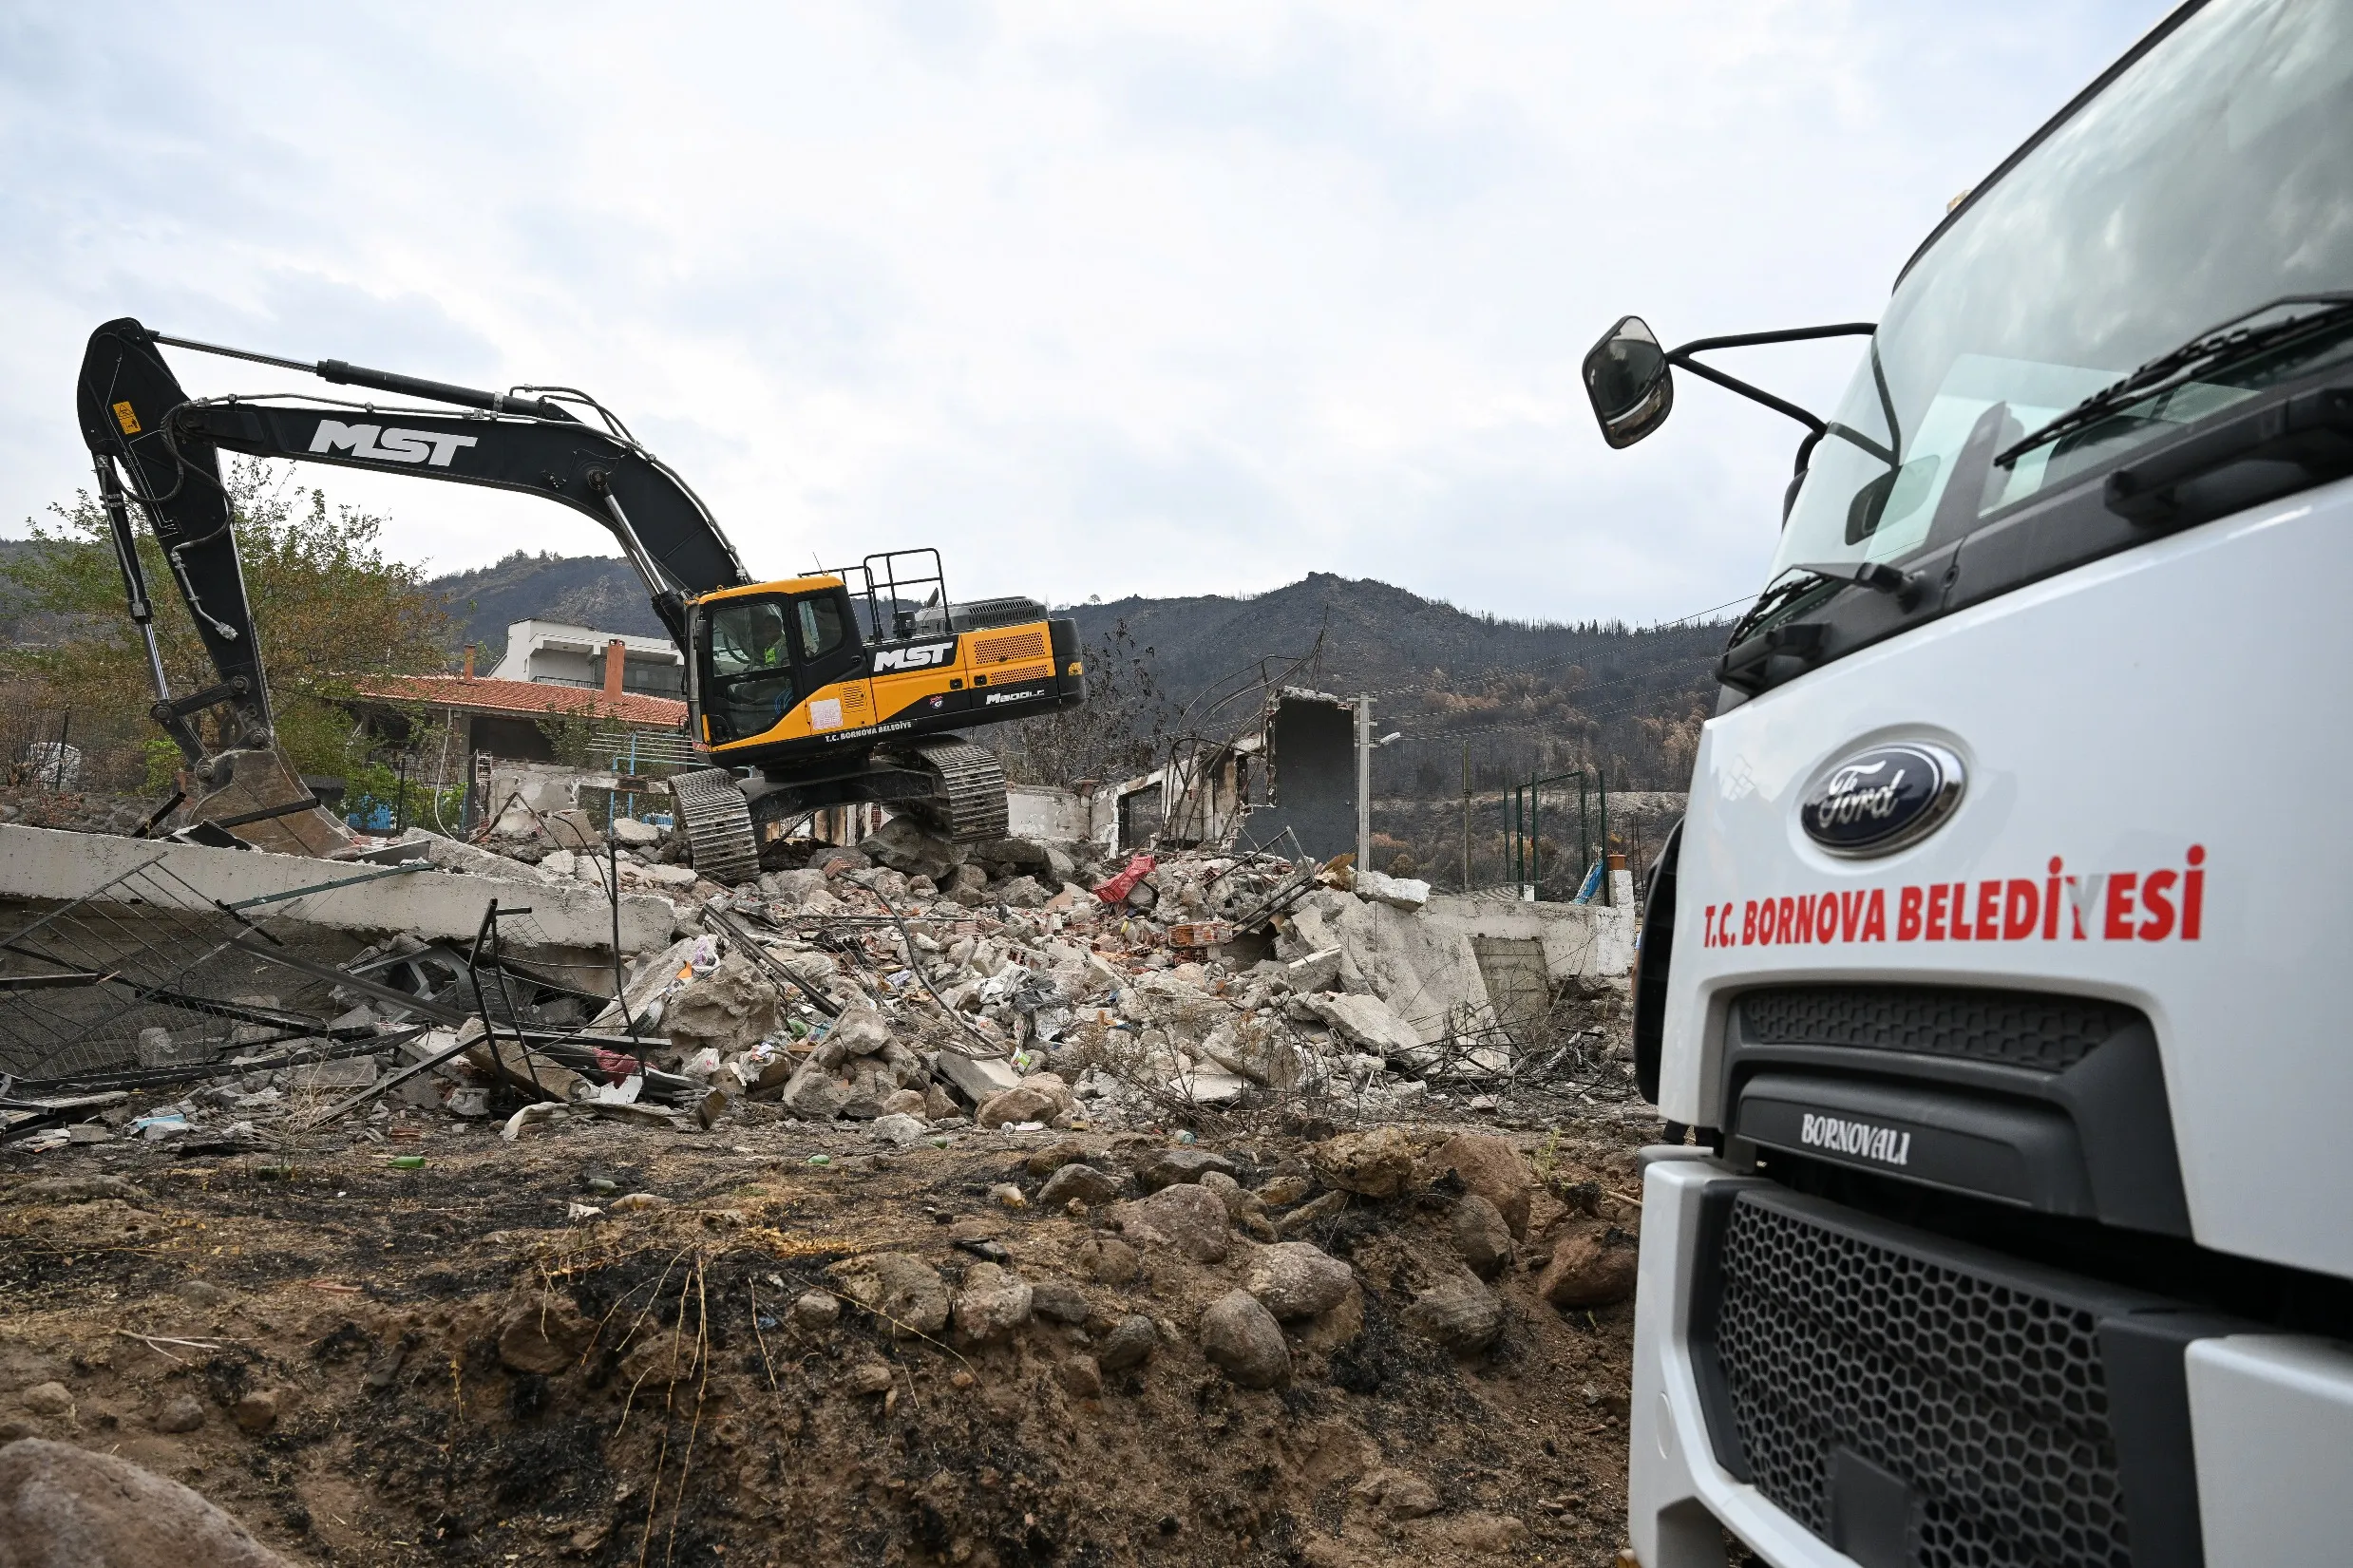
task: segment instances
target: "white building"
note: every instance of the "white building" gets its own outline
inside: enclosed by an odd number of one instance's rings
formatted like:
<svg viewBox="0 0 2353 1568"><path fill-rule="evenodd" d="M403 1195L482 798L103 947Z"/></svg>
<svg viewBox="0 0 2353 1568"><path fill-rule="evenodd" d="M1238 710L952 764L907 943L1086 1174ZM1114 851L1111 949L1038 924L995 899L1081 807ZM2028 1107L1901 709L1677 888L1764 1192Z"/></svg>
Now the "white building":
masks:
<svg viewBox="0 0 2353 1568"><path fill-rule="evenodd" d="M504 655L487 678L659 697L681 698L684 690L684 659L669 639L624 635L564 623L532 619L509 623ZM617 687L608 679L609 664L615 649L621 650L621 678Z"/></svg>

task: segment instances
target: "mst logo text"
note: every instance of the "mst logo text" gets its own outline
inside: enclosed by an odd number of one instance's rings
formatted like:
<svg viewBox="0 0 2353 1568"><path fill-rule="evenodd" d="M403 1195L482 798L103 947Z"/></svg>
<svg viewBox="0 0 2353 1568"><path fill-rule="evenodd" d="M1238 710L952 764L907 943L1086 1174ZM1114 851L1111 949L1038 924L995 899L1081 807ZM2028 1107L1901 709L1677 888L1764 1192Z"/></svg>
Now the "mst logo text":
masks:
<svg viewBox="0 0 2353 1568"><path fill-rule="evenodd" d="M430 431L391 428L370 424L348 425L332 420L321 420L308 450L314 455L344 451L355 458L448 467L456 451L478 444L478 437Z"/></svg>
<svg viewBox="0 0 2353 1568"><path fill-rule="evenodd" d="M946 642L881 649L873 653L872 668L875 672L928 669L948 663L956 646L952 639Z"/></svg>

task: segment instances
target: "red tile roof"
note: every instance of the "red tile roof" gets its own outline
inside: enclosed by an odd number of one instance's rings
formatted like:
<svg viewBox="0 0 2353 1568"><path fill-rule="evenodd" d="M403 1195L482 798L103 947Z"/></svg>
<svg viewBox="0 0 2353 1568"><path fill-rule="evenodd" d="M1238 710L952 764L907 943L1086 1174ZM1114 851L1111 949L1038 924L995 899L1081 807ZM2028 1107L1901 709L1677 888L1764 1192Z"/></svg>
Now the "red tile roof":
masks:
<svg viewBox="0 0 2353 1568"><path fill-rule="evenodd" d="M449 675L388 675L355 682L361 694L398 701L418 702L487 715L537 719L551 713L580 714L641 729L676 729L684 724L687 708L683 701L628 693L610 699L599 690L524 681Z"/></svg>

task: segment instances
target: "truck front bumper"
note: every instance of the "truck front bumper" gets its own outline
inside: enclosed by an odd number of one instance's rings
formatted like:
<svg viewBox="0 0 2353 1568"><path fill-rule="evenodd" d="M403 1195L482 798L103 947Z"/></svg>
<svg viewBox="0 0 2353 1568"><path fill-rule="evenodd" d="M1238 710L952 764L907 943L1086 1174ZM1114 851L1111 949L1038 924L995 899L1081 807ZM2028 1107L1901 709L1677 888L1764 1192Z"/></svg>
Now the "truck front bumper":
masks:
<svg viewBox="0 0 2353 1568"><path fill-rule="evenodd" d="M1971 1271L1999 1281L2012 1308L2040 1298L2083 1316L2075 1366L2100 1364L2091 1389L2097 1420L2074 1424L2076 1463L2040 1461L2024 1495L1982 1466L1944 1470L1931 1487L1987 1523L2007 1508L2007 1522L2030 1533L2064 1493L2082 1500L2087 1476L2113 1475L2088 1494L2120 1533L2128 1520L2135 1568L2341 1563L2353 1531L2353 1348L2338 1341L2251 1331L2253 1325L2119 1295L2112 1287L1955 1246L1926 1266L1964 1294ZM1693 1343L1695 1293L1715 1290L1727 1198L1744 1189L1762 1189L1734 1207L1793 1206L1772 1182L1735 1174L1696 1148L1645 1150L1643 1225L1636 1315L1628 1488L1630 1539L1642 1568L1722 1568L1726 1530L1776 1568L1895 1568L1957 1559L1920 1543L1920 1521L1939 1511L1915 1491L1910 1545L1900 1502L1891 1520L1863 1522L1850 1557L1719 1463L1702 1388L1717 1388L1715 1408L1726 1409L1713 1351ZM1960 1421L1963 1411L1918 1398L1898 1363L1881 1360L1880 1421L1915 1420L1903 1448L1952 1460L1951 1432L1919 1419L1929 1408ZM1999 1398L1973 1407L1966 1419L2005 1427L2012 1449L2040 1441L2028 1416L2010 1427ZM1956 1367L1966 1353L1965 1324L1957 1317L1944 1346ZM2064 1348L2048 1337L2032 1362L2046 1376ZM2093 1522L2093 1556L2107 1559L2097 1541L2122 1542ZM1820 1299L1850 1293L1823 1277Z"/></svg>

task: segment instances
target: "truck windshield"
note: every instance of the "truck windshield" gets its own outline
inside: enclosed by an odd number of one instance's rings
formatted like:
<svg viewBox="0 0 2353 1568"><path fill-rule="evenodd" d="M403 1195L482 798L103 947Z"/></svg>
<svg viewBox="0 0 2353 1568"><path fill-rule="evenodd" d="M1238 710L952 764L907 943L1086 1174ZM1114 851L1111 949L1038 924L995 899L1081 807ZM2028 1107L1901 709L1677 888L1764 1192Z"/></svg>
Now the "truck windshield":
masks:
<svg viewBox="0 0 2353 1568"><path fill-rule="evenodd" d="M2327 296L2353 289L2353 9L2335 0L2212 0L2045 138L1941 234L1902 279L1800 490L1774 562L1769 590L1800 562L1896 561L1948 544L2008 506L2116 460L2124 452L2353 349L2353 322ZM2268 334L2257 351L2223 356L2100 419L1995 463L2024 437L2140 367L2229 322L2268 328L2308 312L2313 330ZM1802 612L1815 593L1786 594L1754 627Z"/></svg>

